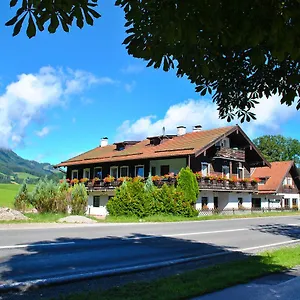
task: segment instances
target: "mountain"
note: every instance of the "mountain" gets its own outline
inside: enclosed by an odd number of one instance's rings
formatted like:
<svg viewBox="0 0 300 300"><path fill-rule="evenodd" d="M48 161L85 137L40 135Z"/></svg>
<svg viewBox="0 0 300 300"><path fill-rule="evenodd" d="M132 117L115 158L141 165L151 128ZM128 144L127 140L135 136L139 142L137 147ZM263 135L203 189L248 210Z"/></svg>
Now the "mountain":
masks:
<svg viewBox="0 0 300 300"><path fill-rule="evenodd" d="M24 159L11 150L7 149L0 149L0 173L4 174L8 176L12 176L16 173L27 173L38 177L49 176L55 173L60 172L54 169L51 164L47 163L40 163L36 161Z"/></svg>

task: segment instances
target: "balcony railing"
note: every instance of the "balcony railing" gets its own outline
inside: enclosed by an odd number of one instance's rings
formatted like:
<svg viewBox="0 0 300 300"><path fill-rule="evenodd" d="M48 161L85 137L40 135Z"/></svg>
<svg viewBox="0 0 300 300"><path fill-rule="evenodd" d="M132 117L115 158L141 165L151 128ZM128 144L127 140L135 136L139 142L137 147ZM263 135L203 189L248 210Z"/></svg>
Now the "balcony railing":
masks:
<svg viewBox="0 0 300 300"><path fill-rule="evenodd" d="M219 158L238 161L245 162L245 151L243 150L235 149L231 148L221 147L216 153L214 157L215 158Z"/></svg>
<svg viewBox="0 0 300 300"><path fill-rule="evenodd" d="M225 191L238 191L251 192L255 192L259 189L258 188L257 182L253 181L241 180L242 181L232 180L227 180L207 179L200 179L199 181L198 179L199 188L200 190L204 190Z"/></svg>
<svg viewBox="0 0 300 300"><path fill-rule="evenodd" d="M199 178L197 179L199 187L199 190L229 191L227 192L234 191L255 192L258 190L256 181L243 180L239 181L235 179L227 179L223 178L222 180L205 178ZM123 183L119 180L114 180L110 182L105 182L102 180L97 181L89 181L85 183L88 191L102 191L104 192L113 191ZM175 185L176 187L177 182L176 178L169 178L167 179L153 180L154 185L161 188L164 184L171 185Z"/></svg>

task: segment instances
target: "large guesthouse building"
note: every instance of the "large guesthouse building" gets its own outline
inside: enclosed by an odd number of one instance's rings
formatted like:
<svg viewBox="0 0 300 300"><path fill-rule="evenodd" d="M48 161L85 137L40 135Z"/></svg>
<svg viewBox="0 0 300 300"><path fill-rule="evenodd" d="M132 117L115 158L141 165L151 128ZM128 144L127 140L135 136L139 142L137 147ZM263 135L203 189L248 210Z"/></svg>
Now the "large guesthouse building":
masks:
<svg viewBox="0 0 300 300"><path fill-rule="evenodd" d="M81 180L85 182L89 193L88 210L91 214L100 215L106 215L106 204L109 198L114 195L116 187L127 177L148 177L150 173L154 180L162 182L170 182L182 168L189 166L196 174L198 179L200 194L196 204L196 209L219 209L217 210L261 207L266 203L275 203L278 197L279 190L270 190L266 197L260 183L273 177L273 170L276 164L271 164L267 161L242 129L238 125L206 130L202 130L201 126L194 126L192 132L186 132L186 126L177 126L177 134L165 134L149 137L141 141L125 141L109 144L107 138L102 139L100 145L91 150L60 163L55 167L67 167L67 177L71 180ZM293 193L298 196L290 196L291 205L295 205L295 199L299 199L299 179L297 171L291 162L282 180L288 180L292 178ZM267 175L270 170L271 176Z"/></svg>

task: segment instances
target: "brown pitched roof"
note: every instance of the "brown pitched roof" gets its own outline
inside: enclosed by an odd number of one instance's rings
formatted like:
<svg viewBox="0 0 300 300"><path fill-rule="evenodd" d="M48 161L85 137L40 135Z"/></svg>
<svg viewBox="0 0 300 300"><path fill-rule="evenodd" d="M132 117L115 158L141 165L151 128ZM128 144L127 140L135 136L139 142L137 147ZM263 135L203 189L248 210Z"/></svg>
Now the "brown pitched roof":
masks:
<svg viewBox="0 0 300 300"><path fill-rule="evenodd" d="M277 192L284 179L287 174L291 169L294 164L294 161L281 161L279 162L272 162L271 164L271 168L267 167L263 167L255 168L254 172L253 172L251 177L254 178L268 178L265 184L264 185L260 185L258 186L258 190L263 193L268 193Z"/></svg>
<svg viewBox="0 0 300 300"><path fill-rule="evenodd" d="M57 167L74 165L117 161L164 157L181 156L186 156L197 152L208 145L229 134L237 128L237 126L227 126L227 127L188 133L182 136L175 136L174 138L165 140L160 144L156 146L150 145L149 139L141 141L121 151L115 150L116 146L114 145L110 145L103 147L97 147L89 151L63 162L57 165Z"/></svg>

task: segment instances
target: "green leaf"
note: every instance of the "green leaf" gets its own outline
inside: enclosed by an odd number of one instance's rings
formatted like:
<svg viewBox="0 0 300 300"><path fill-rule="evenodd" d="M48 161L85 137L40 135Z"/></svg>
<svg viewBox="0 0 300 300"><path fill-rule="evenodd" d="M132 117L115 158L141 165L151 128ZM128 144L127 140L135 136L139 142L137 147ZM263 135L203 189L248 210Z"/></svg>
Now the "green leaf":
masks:
<svg viewBox="0 0 300 300"><path fill-rule="evenodd" d="M101 14L100 14L96 11L92 9L88 9L89 13L93 15L94 18L100 18L101 16Z"/></svg>
<svg viewBox="0 0 300 300"><path fill-rule="evenodd" d="M13 7L17 4L18 0L11 0L10 3L10 7Z"/></svg>
<svg viewBox="0 0 300 300"><path fill-rule="evenodd" d="M5 26L10 26L16 23L18 19L18 16L16 16L14 17L5 23Z"/></svg>
<svg viewBox="0 0 300 300"><path fill-rule="evenodd" d="M34 37L36 34L36 27L33 20L31 13L29 17L29 22L26 33L28 34L26 35L30 38Z"/></svg>
<svg viewBox="0 0 300 300"><path fill-rule="evenodd" d="M54 13L51 17L51 21L49 27L48 25L48 29L49 33L55 33L59 25L59 21L57 15L55 14Z"/></svg>
<svg viewBox="0 0 300 300"><path fill-rule="evenodd" d="M19 34L22 27L22 25L27 14L25 14L16 24L13 31L13 36L15 36Z"/></svg>

